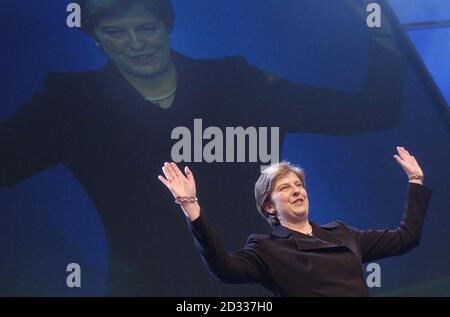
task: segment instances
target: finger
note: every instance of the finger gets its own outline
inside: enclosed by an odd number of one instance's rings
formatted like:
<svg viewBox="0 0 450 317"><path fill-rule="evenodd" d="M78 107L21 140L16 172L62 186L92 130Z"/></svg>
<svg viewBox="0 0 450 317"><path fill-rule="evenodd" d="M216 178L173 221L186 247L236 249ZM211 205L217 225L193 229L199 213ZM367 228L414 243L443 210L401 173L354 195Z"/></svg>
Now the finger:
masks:
<svg viewBox="0 0 450 317"><path fill-rule="evenodd" d="M402 154L401 148L397 146L396 148L397 152L396 156L395 154L394 157L394 158L399 159L401 159L401 152Z"/></svg>
<svg viewBox="0 0 450 317"><path fill-rule="evenodd" d="M413 163L412 155L404 148L402 148L404 152L407 157L407 158L409 161L409 162Z"/></svg>
<svg viewBox="0 0 450 317"><path fill-rule="evenodd" d="M185 170L184 168L185 173L187 176L190 181L191 179L194 180L194 176L191 170L186 166L185 165Z"/></svg>
<svg viewBox="0 0 450 317"><path fill-rule="evenodd" d="M180 169L178 167L176 163L172 162L171 164L170 162L170 165L178 177L184 176Z"/></svg>
<svg viewBox="0 0 450 317"><path fill-rule="evenodd" d="M423 173L421 168L419 164L415 158L416 157L412 156L413 162L413 164L419 173L423 175Z"/></svg>
<svg viewBox="0 0 450 317"><path fill-rule="evenodd" d="M405 159L411 161L411 156L409 152L403 147L401 147L403 154L404 152Z"/></svg>
<svg viewBox="0 0 450 317"><path fill-rule="evenodd" d="M163 176L159 175L158 174L158 179L168 188L170 189L170 182L167 181Z"/></svg>
<svg viewBox="0 0 450 317"><path fill-rule="evenodd" d="M171 182L174 178L169 171L167 167L168 166L163 166L162 169L163 172L167 180L167 181Z"/></svg>
<svg viewBox="0 0 450 317"><path fill-rule="evenodd" d="M402 166L404 169L406 166L406 165L404 161L397 155L394 155L394 157L401 167Z"/></svg>
<svg viewBox="0 0 450 317"><path fill-rule="evenodd" d="M409 156L406 153L403 147L397 147L397 150L399 155L402 160L409 160Z"/></svg>
<svg viewBox="0 0 450 317"><path fill-rule="evenodd" d="M411 156L409 152L408 152L406 148L402 147L402 148L406 155L407 154L409 156Z"/></svg>
<svg viewBox="0 0 450 317"><path fill-rule="evenodd" d="M164 165L164 166L171 177L171 179L173 179L177 178L177 174L176 173L173 169L171 165L172 164L170 164L166 162Z"/></svg>
<svg viewBox="0 0 450 317"><path fill-rule="evenodd" d="M174 167L175 163L167 163L167 166L169 171L174 178L178 178L178 177L182 176L182 173L177 173L177 172Z"/></svg>

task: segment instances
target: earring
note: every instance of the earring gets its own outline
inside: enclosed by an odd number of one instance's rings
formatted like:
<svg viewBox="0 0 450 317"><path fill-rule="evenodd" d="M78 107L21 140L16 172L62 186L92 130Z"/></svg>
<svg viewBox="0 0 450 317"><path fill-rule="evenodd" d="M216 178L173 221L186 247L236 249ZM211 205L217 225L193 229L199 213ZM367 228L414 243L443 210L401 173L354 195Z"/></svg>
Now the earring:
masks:
<svg viewBox="0 0 450 317"><path fill-rule="evenodd" d="M100 43L98 42L95 43L97 47L100 47Z"/></svg>

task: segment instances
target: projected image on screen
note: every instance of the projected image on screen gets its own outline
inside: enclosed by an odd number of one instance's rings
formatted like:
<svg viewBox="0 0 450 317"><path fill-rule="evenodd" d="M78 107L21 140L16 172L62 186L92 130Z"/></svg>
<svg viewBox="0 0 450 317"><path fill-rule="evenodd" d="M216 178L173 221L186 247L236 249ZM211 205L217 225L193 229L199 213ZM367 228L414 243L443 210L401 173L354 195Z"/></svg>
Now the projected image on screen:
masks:
<svg viewBox="0 0 450 317"><path fill-rule="evenodd" d="M408 77L408 62L395 20L381 5L381 27L368 27L366 4L358 1L331 2L306 0L189 1L181 0L79 0L82 28L66 27L66 3L42 5L41 1L31 1L25 5L12 1L3 9L12 28L2 36L17 40L12 53L2 52L2 67L11 70L0 76L7 99L0 116L0 201L2 230L0 242L5 258L18 259L4 262L0 295L122 296L218 296L305 295L275 288L271 282L254 280L263 285L227 285L212 277L199 255L190 231L194 230L178 205L198 203L228 250L241 249L250 233L270 234L271 228L255 206L255 183L265 167L285 159L306 168L311 221L320 224L340 218L353 227L397 226L401 218L408 180L391 155L402 153L394 147L403 145L412 151L437 187L443 181L437 167L444 165L448 152L437 158L427 156L441 141L422 143L420 139L447 133L433 118L427 120L434 128L423 134L411 129L416 118L434 115L421 113L430 105L426 92L415 98L424 88ZM174 166L161 169L165 162L176 162L181 170L195 175L196 197L173 197L157 177L162 174L168 182L179 172ZM399 269L383 270L383 283L367 288L358 263L358 277L363 286L359 295L406 286L415 274L414 267L399 273ZM412 255L418 264L427 258L425 250ZM433 273L443 275L449 271L438 262ZM20 24L10 16L19 11ZM435 276L416 277L419 282ZM398 268L400 262L393 262L391 267Z"/></svg>

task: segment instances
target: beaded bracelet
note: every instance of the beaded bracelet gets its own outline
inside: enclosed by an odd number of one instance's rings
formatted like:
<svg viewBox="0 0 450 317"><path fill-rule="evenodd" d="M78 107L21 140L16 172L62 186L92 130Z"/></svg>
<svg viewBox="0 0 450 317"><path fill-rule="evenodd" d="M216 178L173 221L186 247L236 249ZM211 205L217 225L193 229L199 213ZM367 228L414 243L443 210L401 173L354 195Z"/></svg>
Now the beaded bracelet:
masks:
<svg viewBox="0 0 450 317"><path fill-rule="evenodd" d="M175 203L180 204L180 205L184 203L194 203L198 201L197 197L178 196L175 200Z"/></svg>
<svg viewBox="0 0 450 317"><path fill-rule="evenodd" d="M411 176L407 179L412 180L417 180L415 179L420 180L423 182L424 182L424 176L420 175L415 175Z"/></svg>

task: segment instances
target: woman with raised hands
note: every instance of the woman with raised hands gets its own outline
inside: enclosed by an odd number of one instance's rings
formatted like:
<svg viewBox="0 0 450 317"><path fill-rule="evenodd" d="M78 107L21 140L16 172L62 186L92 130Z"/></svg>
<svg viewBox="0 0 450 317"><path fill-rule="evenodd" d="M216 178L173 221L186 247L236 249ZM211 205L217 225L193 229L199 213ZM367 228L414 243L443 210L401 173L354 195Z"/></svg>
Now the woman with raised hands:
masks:
<svg viewBox="0 0 450 317"><path fill-rule="evenodd" d="M188 167L182 172L175 163L165 163L162 169L165 176L158 176L159 180L170 190L187 218L198 249L211 273L224 283L259 283L279 296L369 296L368 290L361 267L362 263L405 253L419 244L426 210L431 196L431 190L423 186L424 179L422 170L414 157L403 147L397 147L398 154L393 156L408 176L408 186L406 208L400 226L395 229L358 230L336 220L325 225L317 225L309 220L309 203L303 170L286 162L274 164L264 170L255 185L255 197L258 210L273 228L269 235L251 235L243 249L229 253L207 219L205 213L200 207L196 194L196 186L194 176Z"/></svg>

